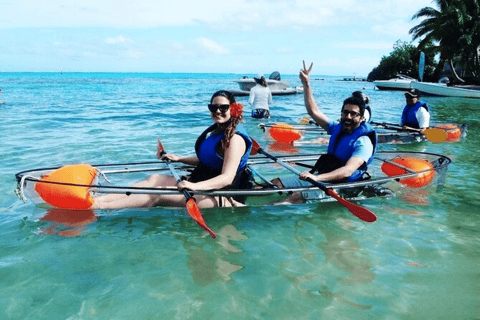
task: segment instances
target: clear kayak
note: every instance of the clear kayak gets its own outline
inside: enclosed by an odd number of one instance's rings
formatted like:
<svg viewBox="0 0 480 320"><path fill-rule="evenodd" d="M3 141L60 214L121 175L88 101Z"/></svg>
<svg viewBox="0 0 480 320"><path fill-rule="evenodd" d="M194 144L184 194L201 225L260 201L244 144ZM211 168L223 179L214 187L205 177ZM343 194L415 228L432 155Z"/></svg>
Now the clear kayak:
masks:
<svg viewBox="0 0 480 320"><path fill-rule="evenodd" d="M377 132L378 143L385 144L404 144L432 140L430 133L434 136L439 132L442 134L442 138L436 142L457 142L466 137L468 125L464 124L444 123L434 123L431 128L426 130L432 130L425 135L417 131L404 131L401 126L397 124L387 123L371 122ZM268 132L271 138L276 141L286 143L290 143L296 146L308 146L322 144L328 144L329 136L325 130L317 126L303 125L275 124L266 124L262 123L258 126L266 132Z"/></svg>
<svg viewBox="0 0 480 320"><path fill-rule="evenodd" d="M131 187L133 183L146 178L152 174L162 174L169 175L170 171L165 162L160 160L145 162L89 165L90 164L79 164L26 170L16 174L17 186L17 194L25 201L30 200L36 204L46 203L54 207L62 207L64 202L69 206L76 201L83 207L68 209L87 209L97 195L113 193L128 194L180 194L177 188L151 188ZM333 189L346 199L360 200L372 197L391 197L396 195L387 186L401 185L408 188L423 188L435 184L442 184L451 159L443 155L424 152L410 152L382 151L377 153L363 180L353 182L331 183L324 183L326 187ZM190 192L194 195L224 196L241 195L248 196L246 204L250 205L272 203L268 196L278 195L282 197L297 192L306 192L320 190L314 186L283 188L273 186L269 183L270 179L289 175L293 173L278 167L280 166L267 157L257 155L250 158L248 165L255 178L254 185L251 189L231 190L222 189ZM278 159L298 168L302 171L310 170L321 154L277 155ZM187 176L193 170L192 166L180 165L175 168L183 175ZM335 201L330 197L324 194L314 200L318 201ZM67 172L62 177L61 172Z"/></svg>

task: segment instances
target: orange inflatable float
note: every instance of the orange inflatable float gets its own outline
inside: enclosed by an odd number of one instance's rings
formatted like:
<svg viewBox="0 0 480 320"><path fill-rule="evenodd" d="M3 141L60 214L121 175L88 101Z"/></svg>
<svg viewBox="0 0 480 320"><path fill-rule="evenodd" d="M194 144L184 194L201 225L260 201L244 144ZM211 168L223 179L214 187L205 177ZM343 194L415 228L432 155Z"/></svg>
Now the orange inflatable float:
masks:
<svg viewBox="0 0 480 320"><path fill-rule="evenodd" d="M435 127L443 130L447 133L447 137L445 141L454 141L456 142L460 140L461 136L461 131L459 127L455 125L449 124L441 124Z"/></svg>
<svg viewBox="0 0 480 320"><path fill-rule="evenodd" d="M299 131L295 129L291 126L287 124L276 124L269 129L269 134L277 141L287 143L291 143L294 141L298 140L302 137L300 131Z"/></svg>
<svg viewBox="0 0 480 320"><path fill-rule="evenodd" d="M427 185L431 182L435 175L435 171L432 164L428 161L414 158L395 158L390 161L382 163L381 169L384 173L390 177L395 176L402 175L410 172L403 168L407 168L420 173L414 177L402 179L399 182L405 185L415 188L419 188Z"/></svg>
<svg viewBox="0 0 480 320"><path fill-rule="evenodd" d="M72 185L58 184L57 183L62 183L84 185L90 186L95 178L98 170L87 164L77 164L62 167L54 171L47 175L43 175L41 179L43 181L56 183L47 183L37 182L35 186L35 190L43 200L53 206L58 208L80 210L88 209L93 205L94 201L89 192L88 187Z"/></svg>

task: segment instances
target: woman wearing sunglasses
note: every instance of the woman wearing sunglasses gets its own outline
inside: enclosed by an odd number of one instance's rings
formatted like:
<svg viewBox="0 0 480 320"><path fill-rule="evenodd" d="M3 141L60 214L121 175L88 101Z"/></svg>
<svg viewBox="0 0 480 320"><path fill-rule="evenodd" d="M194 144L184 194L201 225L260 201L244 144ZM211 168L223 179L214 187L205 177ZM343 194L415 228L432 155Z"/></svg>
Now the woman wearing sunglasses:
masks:
<svg viewBox="0 0 480 320"><path fill-rule="evenodd" d="M153 175L133 186L139 187L176 187L180 189L197 190L208 190L229 188L234 189L251 188L251 173L246 167L253 143L241 122L243 110L242 104L236 103L233 96L230 92L221 90L213 94L208 108L214 123L199 136L195 145L196 156L180 156L172 154L162 154L160 145L157 146L157 158L177 162L196 166L188 178L177 184L173 176ZM129 196L112 194L99 197L95 199L94 209L110 209L132 207L166 206L177 207L185 206L186 199L182 193L176 195L135 194ZM199 207L240 206L245 199L240 197L215 197L203 195L195 195Z"/></svg>

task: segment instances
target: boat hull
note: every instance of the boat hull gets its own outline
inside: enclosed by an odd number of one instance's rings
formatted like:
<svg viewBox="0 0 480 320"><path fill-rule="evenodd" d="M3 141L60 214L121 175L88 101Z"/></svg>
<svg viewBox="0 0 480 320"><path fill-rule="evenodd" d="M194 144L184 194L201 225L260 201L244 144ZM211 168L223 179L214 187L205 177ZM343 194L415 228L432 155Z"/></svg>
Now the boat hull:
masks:
<svg viewBox="0 0 480 320"><path fill-rule="evenodd" d="M381 80L373 81L374 85L380 90L389 90L406 91L410 89L412 85L413 84L411 83L416 81L397 79L392 79L390 80Z"/></svg>
<svg viewBox="0 0 480 320"><path fill-rule="evenodd" d="M416 82L412 84L412 88L417 89L425 95L437 96L450 97L473 98L480 99L480 87L473 87L477 89L468 89L464 87L454 87L446 86L445 84L435 83L420 82Z"/></svg>
<svg viewBox="0 0 480 320"><path fill-rule="evenodd" d="M281 90L285 89L290 88L290 86L288 82L275 80L271 79L266 79L268 87L272 90ZM240 90L249 92L256 84L255 80L250 78L245 78L247 79L240 79L235 81L239 86Z"/></svg>

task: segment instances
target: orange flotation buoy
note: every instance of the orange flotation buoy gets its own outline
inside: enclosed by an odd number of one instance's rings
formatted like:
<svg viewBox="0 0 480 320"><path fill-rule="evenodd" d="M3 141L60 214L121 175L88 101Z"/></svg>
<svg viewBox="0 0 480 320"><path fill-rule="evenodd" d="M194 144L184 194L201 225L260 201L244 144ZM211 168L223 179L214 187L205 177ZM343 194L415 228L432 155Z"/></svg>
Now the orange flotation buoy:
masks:
<svg viewBox="0 0 480 320"><path fill-rule="evenodd" d="M384 173L390 177L395 176L402 175L410 172L401 167L404 167L420 173L414 177L402 179L399 182L405 185L415 188L419 188L427 185L431 182L434 177L435 171L432 164L426 160L419 159L413 158L395 158L390 161L394 163L384 162L381 167L381 169ZM394 164L393 163L399 164L398 166Z"/></svg>
<svg viewBox="0 0 480 320"><path fill-rule="evenodd" d="M94 201L89 192L88 187L65 185L53 183L42 183L41 181L36 183L35 188L36 191L43 200L53 206L58 208L80 210L88 209L93 205ZM67 165L56 170L47 175L43 175L41 179L43 181L84 185L90 186L95 178L98 170L87 164L77 164L75 165Z"/></svg>
<svg viewBox="0 0 480 320"><path fill-rule="evenodd" d="M461 131L459 127L455 125L451 124L441 124L435 127L443 130L447 133L447 137L445 141L459 141L461 137Z"/></svg>
<svg viewBox="0 0 480 320"><path fill-rule="evenodd" d="M286 143L290 143L294 141L298 140L302 137L300 131L299 131L295 129L291 126L287 124L275 124L274 126L270 127L269 132L273 139L280 142Z"/></svg>

